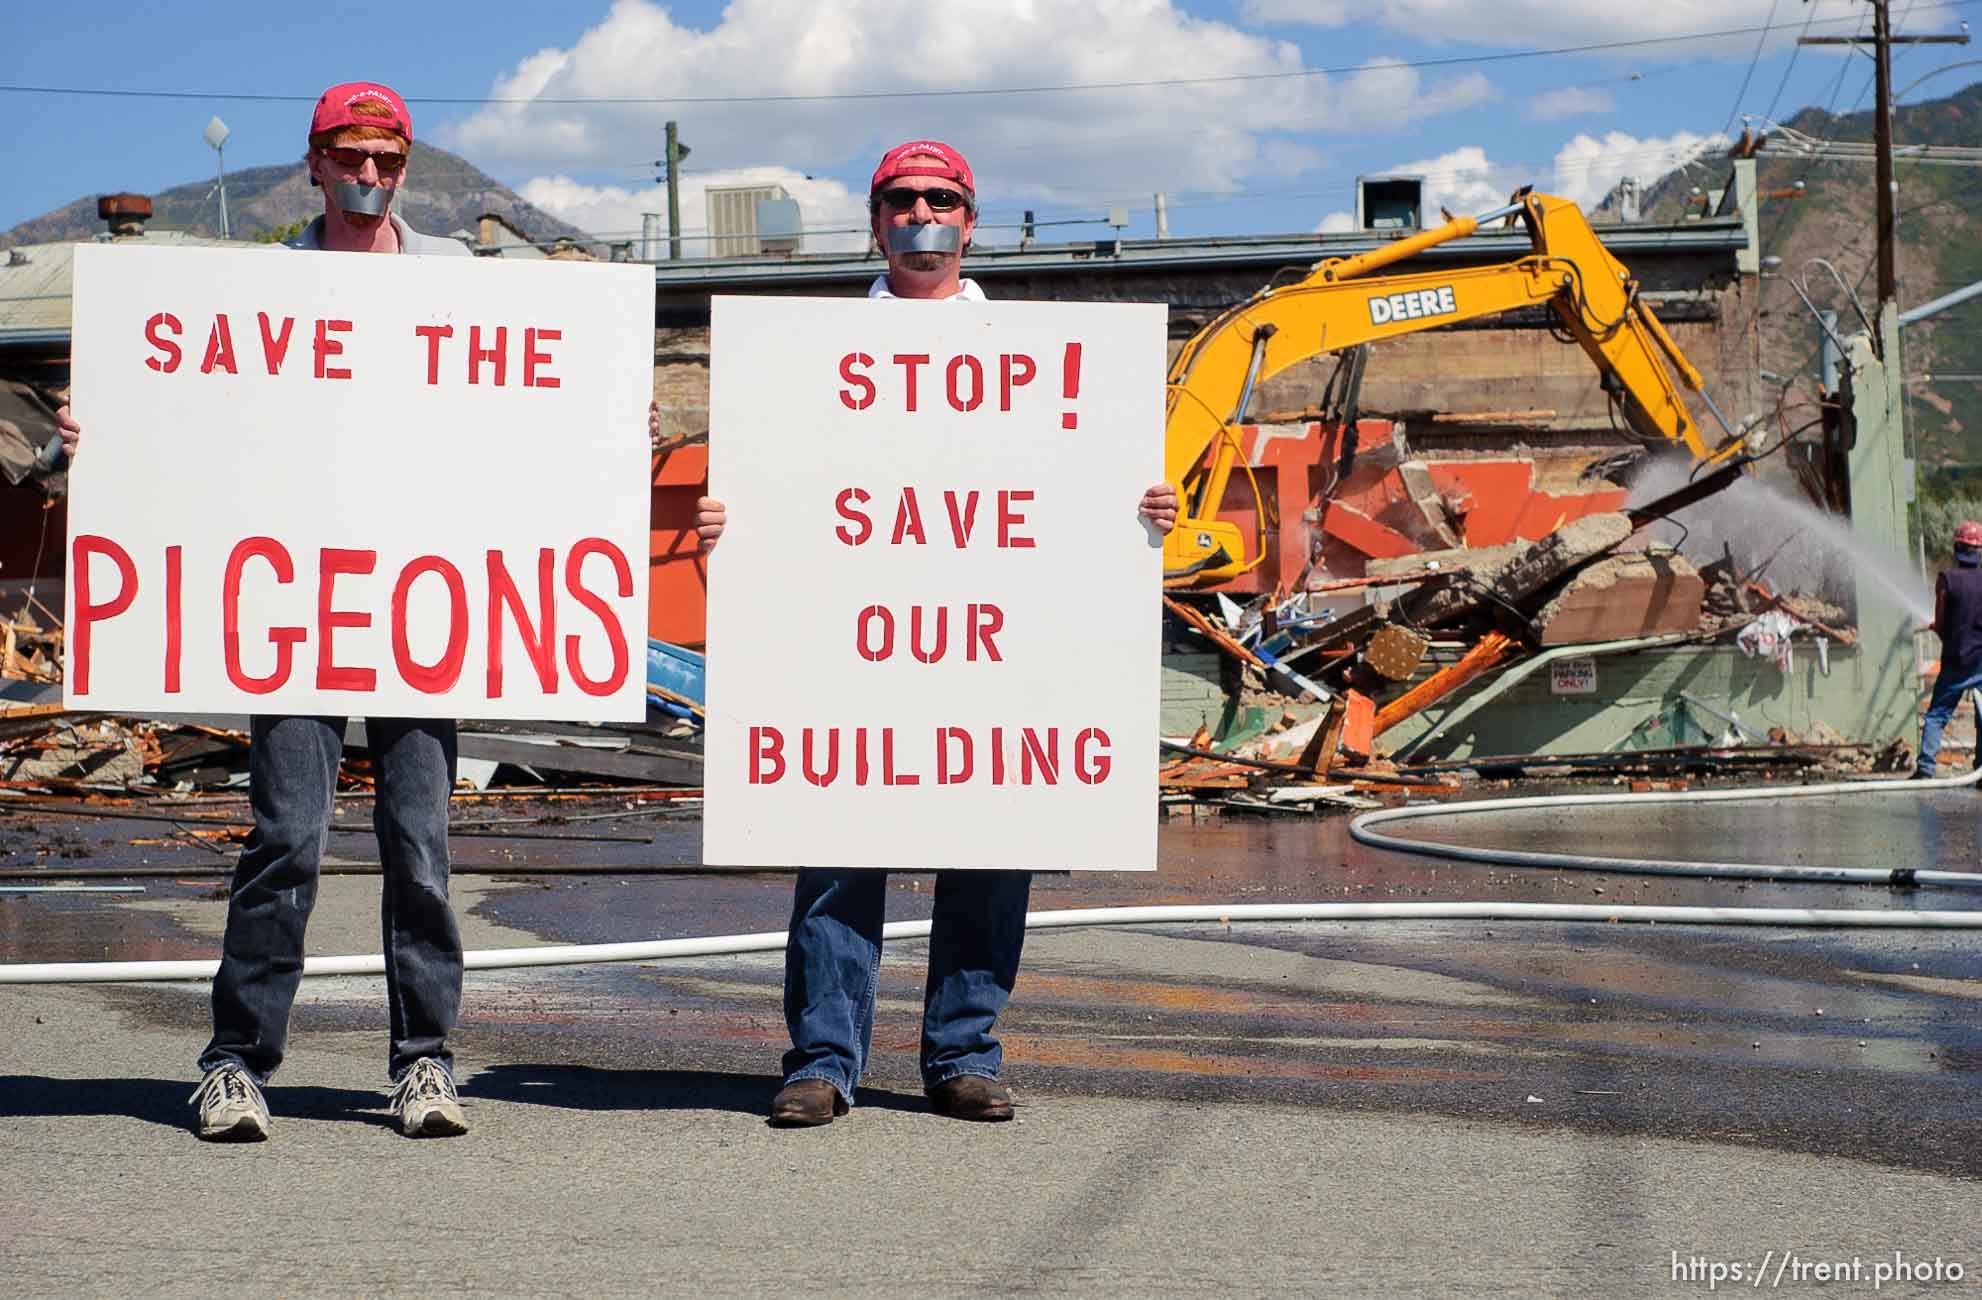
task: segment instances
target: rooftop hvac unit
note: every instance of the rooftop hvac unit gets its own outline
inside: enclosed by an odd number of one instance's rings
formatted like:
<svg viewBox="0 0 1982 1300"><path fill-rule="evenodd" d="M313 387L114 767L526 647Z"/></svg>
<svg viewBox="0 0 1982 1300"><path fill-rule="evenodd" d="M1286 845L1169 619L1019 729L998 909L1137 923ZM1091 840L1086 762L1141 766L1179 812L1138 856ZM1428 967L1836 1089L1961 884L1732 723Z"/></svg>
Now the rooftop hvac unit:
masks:
<svg viewBox="0 0 1982 1300"><path fill-rule="evenodd" d="M708 256L720 258L756 256L766 251L794 251L800 235L795 204L781 185L741 185L708 188L705 192L709 241ZM766 206L779 211L771 228L761 224L767 218ZM790 221L784 220L780 203L790 205Z"/></svg>
<svg viewBox="0 0 1982 1300"><path fill-rule="evenodd" d="M802 215L797 200L785 197L759 199L756 206L757 227L761 252L790 254L802 251Z"/></svg>
<svg viewBox="0 0 1982 1300"><path fill-rule="evenodd" d="M1423 228L1424 179L1419 176L1401 175L1358 176L1356 221L1359 229L1413 231Z"/></svg>

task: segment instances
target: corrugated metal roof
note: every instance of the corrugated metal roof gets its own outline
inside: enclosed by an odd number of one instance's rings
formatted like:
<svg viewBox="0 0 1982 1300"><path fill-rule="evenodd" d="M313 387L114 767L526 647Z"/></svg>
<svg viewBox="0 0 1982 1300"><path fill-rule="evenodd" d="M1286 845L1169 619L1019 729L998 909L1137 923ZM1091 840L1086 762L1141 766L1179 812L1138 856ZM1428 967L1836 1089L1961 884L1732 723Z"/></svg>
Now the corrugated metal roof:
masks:
<svg viewBox="0 0 1982 1300"><path fill-rule="evenodd" d="M1105 273L1227 266L1281 266L1367 252L1394 241L1390 232L1363 231L1332 234L1090 242L1017 248L973 247L967 261L967 274L976 279L994 279L1001 275L1064 272ZM886 266L879 254L843 253L668 262L655 265L656 284L663 290L786 285L871 278ZM1742 221L1738 217L1705 219L1673 225L1617 225L1598 228L1605 246L1622 256L1647 253L1731 254L1747 243ZM1533 251L1524 231L1482 233L1435 248L1423 256L1432 261L1509 261Z"/></svg>
<svg viewBox="0 0 1982 1300"><path fill-rule="evenodd" d="M66 343L70 333L74 252L77 242L17 246L0 255L0 346ZM159 230L136 236L102 237L93 242L116 246L219 247L272 250L280 245L208 238L171 230Z"/></svg>

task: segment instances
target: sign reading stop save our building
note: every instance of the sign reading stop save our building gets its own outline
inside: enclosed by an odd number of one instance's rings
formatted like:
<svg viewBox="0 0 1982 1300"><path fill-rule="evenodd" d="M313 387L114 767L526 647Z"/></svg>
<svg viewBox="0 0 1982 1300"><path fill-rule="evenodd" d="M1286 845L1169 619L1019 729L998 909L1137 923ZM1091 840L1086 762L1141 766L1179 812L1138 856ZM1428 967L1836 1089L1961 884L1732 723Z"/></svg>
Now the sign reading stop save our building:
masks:
<svg viewBox="0 0 1982 1300"><path fill-rule="evenodd" d="M85 433L71 479L65 703L78 709L622 720L643 718L648 509L646 415L651 369L651 276L638 267L272 250L151 249L83 246L75 257L73 407Z"/></svg>
<svg viewBox="0 0 1982 1300"><path fill-rule="evenodd" d="M710 484L728 508L728 527L710 563L704 861L720 865L930 868L1154 868L1161 541L1136 515L1141 491L1162 478L1164 309L1147 305L717 297L713 303Z"/></svg>

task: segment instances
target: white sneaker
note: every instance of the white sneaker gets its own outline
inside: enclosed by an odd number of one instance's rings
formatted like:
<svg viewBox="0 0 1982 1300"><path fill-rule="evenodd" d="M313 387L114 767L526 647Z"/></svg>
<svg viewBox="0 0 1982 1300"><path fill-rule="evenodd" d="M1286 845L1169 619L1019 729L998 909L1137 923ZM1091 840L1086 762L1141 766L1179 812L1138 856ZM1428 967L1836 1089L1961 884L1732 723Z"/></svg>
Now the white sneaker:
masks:
<svg viewBox="0 0 1982 1300"><path fill-rule="evenodd" d="M229 1063L217 1066L207 1072L190 1101L197 1106L198 1113L195 1131L200 1139L212 1141L262 1141L269 1135L270 1117L261 1089L252 1076L241 1066Z"/></svg>
<svg viewBox="0 0 1982 1300"><path fill-rule="evenodd" d="M432 1137L464 1134L468 1127L451 1075L437 1059L429 1057L418 1060L401 1078L390 1097L389 1105L396 1111L401 1132L408 1137Z"/></svg>

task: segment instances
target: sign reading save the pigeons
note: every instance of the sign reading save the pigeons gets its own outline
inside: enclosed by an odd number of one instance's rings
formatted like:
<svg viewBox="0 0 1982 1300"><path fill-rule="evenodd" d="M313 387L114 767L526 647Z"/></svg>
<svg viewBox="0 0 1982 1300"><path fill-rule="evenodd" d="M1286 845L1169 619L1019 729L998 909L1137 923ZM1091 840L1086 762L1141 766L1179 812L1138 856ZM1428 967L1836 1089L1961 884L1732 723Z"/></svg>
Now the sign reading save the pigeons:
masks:
<svg viewBox="0 0 1982 1300"><path fill-rule="evenodd" d="M620 720L643 719L649 490L646 408L651 387L652 276L639 267L332 253L83 246L75 254L73 409L84 430L71 481L65 704L76 709Z"/></svg>
<svg viewBox="0 0 1982 1300"><path fill-rule="evenodd" d="M1136 514L1143 489L1162 479L1164 309L1147 305L717 297L713 306L710 488L728 509L727 531L711 557L704 861L719 865L929 868L1152 869L1155 863L1161 539Z"/></svg>

